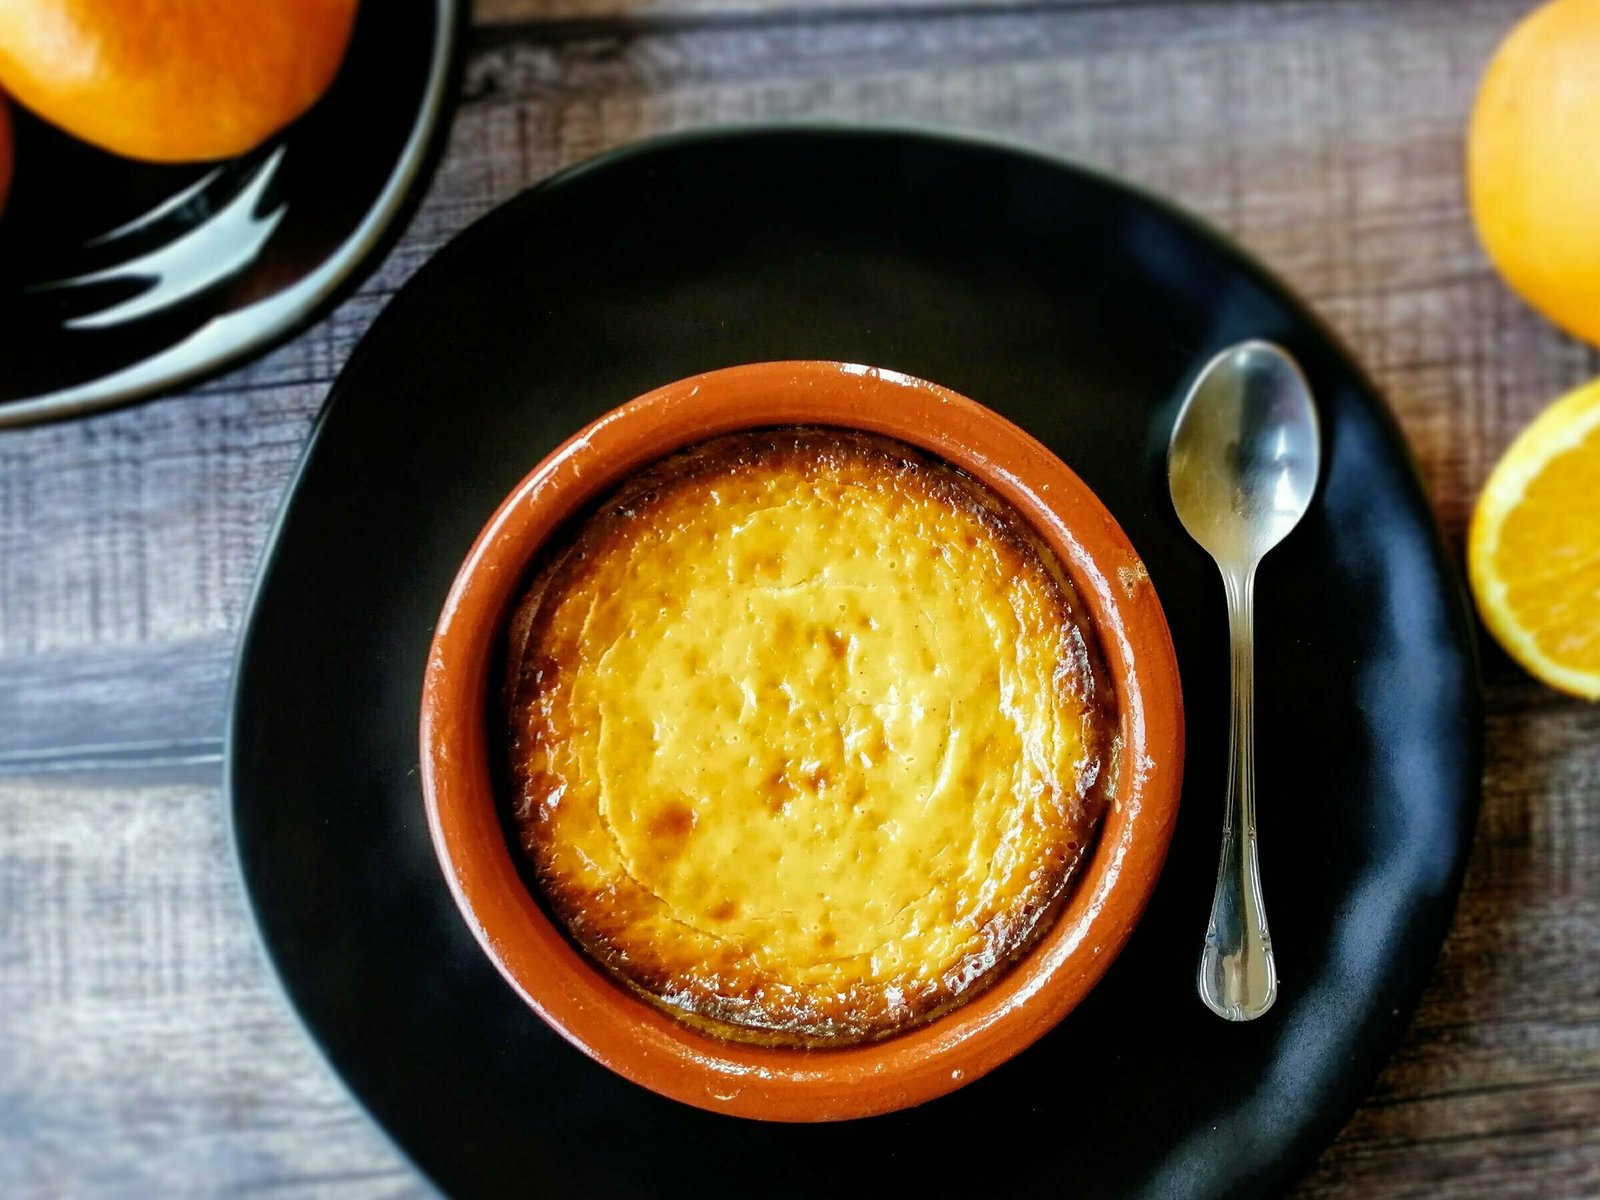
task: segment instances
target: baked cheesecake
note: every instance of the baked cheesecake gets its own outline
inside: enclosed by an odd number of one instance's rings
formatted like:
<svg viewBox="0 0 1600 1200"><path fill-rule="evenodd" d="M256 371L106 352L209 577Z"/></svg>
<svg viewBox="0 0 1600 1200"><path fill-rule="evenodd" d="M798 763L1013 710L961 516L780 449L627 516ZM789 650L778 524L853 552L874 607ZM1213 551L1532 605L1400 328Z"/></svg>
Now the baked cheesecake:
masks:
<svg viewBox="0 0 1600 1200"><path fill-rule="evenodd" d="M1093 839L1115 770L1115 708L1091 623L1062 568L1017 512L973 478L902 443L842 430L794 427L716 437L640 470L542 557L510 621L505 688L513 823L544 903L578 946L628 986L692 1024L726 1037L794 1045L837 1045L884 1037L934 1017L980 990L1033 942L1054 915Z"/></svg>

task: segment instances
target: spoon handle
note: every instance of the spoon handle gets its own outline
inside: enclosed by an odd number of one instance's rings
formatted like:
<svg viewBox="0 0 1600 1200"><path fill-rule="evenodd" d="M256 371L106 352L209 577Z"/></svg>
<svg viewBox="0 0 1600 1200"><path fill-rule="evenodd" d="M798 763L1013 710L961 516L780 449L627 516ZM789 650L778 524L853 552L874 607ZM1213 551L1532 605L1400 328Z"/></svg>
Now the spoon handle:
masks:
<svg viewBox="0 0 1600 1200"><path fill-rule="evenodd" d="M1262 899L1257 846L1254 764L1253 596L1254 568L1246 572L1223 571L1229 613L1232 674L1230 754L1222 846L1212 909L1198 973L1198 989L1203 1002L1215 1013L1231 1021L1251 1020L1264 1015L1276 999L1277 981L1273 952Z"/></svg>

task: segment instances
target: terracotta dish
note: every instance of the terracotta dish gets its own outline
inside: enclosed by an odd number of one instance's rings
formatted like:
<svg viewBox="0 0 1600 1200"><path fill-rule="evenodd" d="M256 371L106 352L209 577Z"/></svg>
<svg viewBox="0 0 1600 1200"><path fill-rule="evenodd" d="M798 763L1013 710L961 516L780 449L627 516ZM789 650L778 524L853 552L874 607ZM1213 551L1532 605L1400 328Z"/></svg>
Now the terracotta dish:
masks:
<svg viewBox="0 0 1600 1200"><path fill-rule="evenodd" d="M642 996L720 1036L778 1044L834 1047L896 1034L978 994L1048 926L1091 844L1116 775L1115 703L1094 634L1062 568L1019 514L972 478L900 441L818 426L786 426L715 436L633 474L569 537L553 541L510 624L506 698L511 807L541 895L576 942Z"/></svg>
<svg viewBox="0 0 1600 1200"><path fill-rule="evenodd" d="M1007 1060L1060 1020L1099 979L1128 938L1156 882L1175 820L1182 758L1182 701L1166 622L1142 564L1111 517L1073 473L1031 437L984 407L935 385L878 369L791 361L731 368L671 384L608 413L554 451L504 502L467 556L439 620L423 691L421 771L433 840L456 900L483 948L531 1008L596 1061L657 1092L715 1111L775 1120L832 1120L892 1111L947 1093ZM927 737L943 737L939 771L901 780L902 765L927 762ZM1007 720L996 725L986 698L1005 687ZM850 704L854 689L910 704ZM940 626L939 652L931 654L921 609ZM714 583L732 579L738 620ZM657 557L654 573L634 562L641 543ZM684 621L649 618L694 602ZM654 748L625 738L653 726ZM788 522L765 537L762 520Z"/></svg>

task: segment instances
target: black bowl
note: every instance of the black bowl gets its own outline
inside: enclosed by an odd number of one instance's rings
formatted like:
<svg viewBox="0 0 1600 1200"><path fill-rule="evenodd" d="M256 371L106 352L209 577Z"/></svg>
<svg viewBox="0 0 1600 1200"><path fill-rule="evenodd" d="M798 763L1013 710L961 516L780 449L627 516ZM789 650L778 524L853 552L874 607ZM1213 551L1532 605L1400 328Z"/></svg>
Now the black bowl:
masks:
<svg viewBox="0 0 1600 1200"><path fill-rule="evenodd" d="M360 281L411 213L446 133L457 48L466 6L462 0L381 0L361 7L346 59L330 91L309 113L264 146L242 157L215 163L172 166L134 162L85 145L17 108L15 188L0 228L0 427L89 412L193 382L279 343L311 322Z"/></svg>

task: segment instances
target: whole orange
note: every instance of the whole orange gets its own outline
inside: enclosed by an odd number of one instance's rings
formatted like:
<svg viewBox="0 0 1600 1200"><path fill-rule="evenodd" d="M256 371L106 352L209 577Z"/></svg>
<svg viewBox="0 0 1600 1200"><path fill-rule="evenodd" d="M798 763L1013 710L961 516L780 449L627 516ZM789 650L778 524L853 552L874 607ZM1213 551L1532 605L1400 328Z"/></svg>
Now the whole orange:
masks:
<svg viewBox="0 0 1600 1200"><path fill-rule="evenodd" d="M1526 17L1497 49L1481 84L1467 137L1469 195L1473 215L1484 249L1510 286L1534 307L1569 332L1600 345L1600 0L1552 0Z"/></svg>
<svg viewBox="0 0 1600 1200"><path fill-rule="evenodd" d="M0 0L0 84L19 102L78 137L118 154L153 161L194 161L234 156L258 145L307 110L329 86L344 56L358 0Z"/></svg>
<svg viewBox="0 0 1600 1200"><path fill-rule="evenodd" d="M0 95L0 215L4 212L11 182L13 167L13 139L8 105L3 95Z"/></svg>

